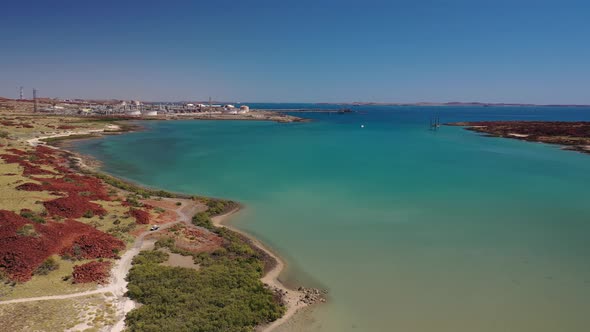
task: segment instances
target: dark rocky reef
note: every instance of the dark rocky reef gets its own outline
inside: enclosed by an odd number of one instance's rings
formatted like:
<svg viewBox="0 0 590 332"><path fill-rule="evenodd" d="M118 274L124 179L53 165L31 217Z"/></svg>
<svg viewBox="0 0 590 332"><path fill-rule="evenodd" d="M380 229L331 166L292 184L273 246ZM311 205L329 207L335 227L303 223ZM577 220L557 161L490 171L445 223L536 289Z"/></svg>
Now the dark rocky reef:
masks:
<svg viewBox="0 0 590 332"><path fill-rule="evenodd" d="M452 126L462 126L469 130L486 134L495 137L500 137L511 138L528 141L563 145L564 149L577 151L590 154L590 122L531 121L480 121L478 122L461 122L445 124Z"/></svg>

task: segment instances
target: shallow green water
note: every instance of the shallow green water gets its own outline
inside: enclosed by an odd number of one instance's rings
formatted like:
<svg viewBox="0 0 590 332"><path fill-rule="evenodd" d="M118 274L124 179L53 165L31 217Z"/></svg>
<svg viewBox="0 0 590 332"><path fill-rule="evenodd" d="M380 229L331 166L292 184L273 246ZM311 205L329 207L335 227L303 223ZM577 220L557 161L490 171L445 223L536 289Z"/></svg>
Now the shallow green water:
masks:
<svg viewBox="0 0 590 332"><path fill-rule="evenodd" d="M459 128L445 126L435 134L425 129L432 109L392 109L376 108L363 115L317 115L315 123L283 124L260 122L145 122L146 131L76 143L76 149L101 159L107 172L149 185L175 191L231 198L244 202L248 208L235 218L234 224L263 240L286 258L291 267L285 277L290 283L328 288L331 301L287 327L291 331L393 331L412 332L435 331L463 332L482 331L586 331L590 325L590 206L589 202L590 156L560 150L556 147L513 140L486 138ZM442 109L443 121L495 118L538 118L565 119L590 118L590 111L478 109Z"/></svg>

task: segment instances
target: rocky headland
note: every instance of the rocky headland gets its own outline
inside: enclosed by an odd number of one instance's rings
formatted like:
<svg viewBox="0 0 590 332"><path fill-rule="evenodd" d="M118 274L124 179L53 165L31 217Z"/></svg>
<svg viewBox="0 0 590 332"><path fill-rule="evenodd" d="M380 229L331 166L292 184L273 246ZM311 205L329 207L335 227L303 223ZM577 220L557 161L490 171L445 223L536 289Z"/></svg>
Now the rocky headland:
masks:
<svg viewBox="0 0 590 332"><path fill-rule="evenodd" d="M483 133L489 136L509 138L517 139L527 141L561 145L568 150L572 150L584 153L590 153L590 122L579 121L575 122L547 121L480 121L476 122L459 122L445 124L452 126L461 126L468 130Z"/></svg>

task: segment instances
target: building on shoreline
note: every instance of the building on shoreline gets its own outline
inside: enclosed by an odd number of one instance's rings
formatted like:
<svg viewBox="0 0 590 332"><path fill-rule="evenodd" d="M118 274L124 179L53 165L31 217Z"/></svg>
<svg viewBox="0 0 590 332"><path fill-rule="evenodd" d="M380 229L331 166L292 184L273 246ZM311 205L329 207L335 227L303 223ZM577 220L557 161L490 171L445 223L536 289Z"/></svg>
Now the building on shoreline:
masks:
<svg viewBox="0 0 590 332"><path fill-rule="evenodd" d="M142 114L140 110L131 110L127 112L126 111L125 115L130 116L140 116Z"/></svg>

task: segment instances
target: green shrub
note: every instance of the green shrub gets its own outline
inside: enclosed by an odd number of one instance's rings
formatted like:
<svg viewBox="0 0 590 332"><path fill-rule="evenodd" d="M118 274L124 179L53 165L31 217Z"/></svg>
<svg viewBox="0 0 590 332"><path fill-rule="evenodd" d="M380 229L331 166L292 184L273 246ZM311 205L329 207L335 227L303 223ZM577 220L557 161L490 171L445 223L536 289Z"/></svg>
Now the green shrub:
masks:
<svg viewBox="0 0 590 332"><path fill-rule="evenodd" d="M127 195L126 202L129 203L131 206L136 207L141 207L144 205L138 200L137 196L133 195L129 195L128 197Z"/></svg>
<svg viewBox="0 0 590 332"><path fill-rule="evenodd" d="M164 262L168 259L169 255L165 252L158 250L153 250L149 251L143 251L134 257L132 261L132 265L145 264L158 264Z"/></svg>
<svg viewBox="0 0 590 332"><path fill-rule="evenodd" d="M16 231L16 234L23 236L32 237L37 237L38 235L33 225L29 224L26 224Z"/></svg>
<svg viewBox="0 0 590 332"><path fill-rule="evenodd" d="M134 260L134 264L128 276L129 283L127 295L143 305L127 314L125 321L129 331L157 331L238 332L253 331L256 326L276 320L284 314L284 307L276 301L271 291L260 281L261 273L254 264L249 264L239 260L224 259L199 270L177 267L170 267L159 265L165 253L157 250L140 253Z"/></svg>
<svg viewBox="0 0 590 332"><path fill-rule="evenodd" d="M49 272L56 270L59 268L59 263L54 260L54 259L50 257L46 260L35 270L33 274L36 275L45 275L49 274Z"/></svg>
<svg viewBox="0 0 590 332"><path fill-rule="evenodd" d="M155 248L159 249L160 248L170 248L174 247L175 242L173 238L167 237L163 237L156 241L155 246Z"/></svg>
<svg viewBox="0 0 590 332"><path fill-rule="evenodd" d="M207 229L212 230L214 227L208 213L206 212L198 212L200 213L195 214L192 219L192 223L197 226L206 228Z"/></svg>
<svg viewBox="0 0 590 332"><path fill-rule="evenodd" d="M232 201L219 199L205 199L205 202L208 208L207 211L211 217L223 214L228 212L236 206L236 203Z"/></svg>
<svg viewBox="0 0 590 332"><path fill-rule="evenodd" d="M84 169L83 172L91 175L100 179L106 183L114 187L130 192L132 192L146 198L151 196L168 197L176 197L176 195L172 193L162 190L154 190L143 188L139 186L133 184L116 178L103 173L94 172Z"/></svg>
<svg viewBox="0 0 590 332"><path fill-rule="evenodd" d="M44 223L46 222L44 218L38 214L35 213L29 210L22 210L20 213L21 216L34 222L39 223Z"/></svg>
<svg viewBox="0 0 590 332"><path fill-rule="evenodd" d="M211 216L222 214L225 208L225 204L223 201L217 200L210 200L207 202L208 210L207 210Z"/></svg>
<svg viewBox="0 0 590 332"><path fill-rule="evenodd" d="M224 246L212 253L202 252L197 254L175 247L175 241L171 238L162 238L155 243L155 250L142 252L133 259L133 266L128 275L128 296L144 305L128 313L125 321L129 331L158 331L239 332L254 331L255 327L275 320L283 315L285 308L274 295L261 281L264 265L258 254L242 236L226 228L218 228L211 226L211 230L224 238ZM167 259L169 255L157 249L167 247L172 252L184 255L192 255L195 261L202 267L198 270L178 267L169 267L158 264ZM193 223L202 224L210 220L207 213L201 213L199 217L195 216Z"/></svg>

